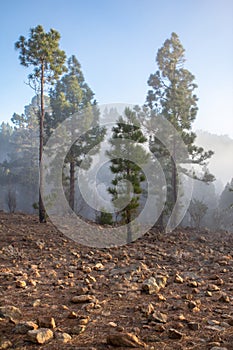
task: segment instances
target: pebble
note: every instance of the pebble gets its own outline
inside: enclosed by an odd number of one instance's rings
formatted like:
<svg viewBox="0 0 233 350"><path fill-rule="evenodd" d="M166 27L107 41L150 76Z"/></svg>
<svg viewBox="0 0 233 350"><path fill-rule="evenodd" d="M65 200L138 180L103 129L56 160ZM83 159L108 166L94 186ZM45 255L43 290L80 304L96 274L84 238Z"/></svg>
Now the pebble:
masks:
<svg viewBox="0 0 233 350"><path fill-rule="evenodd" d="M169 317L165 314L159 311L155 311L154 313L149 316L149 320L151 320L161 323L166 323L168 318Z"/></svg>
<svg viewBox="0 0 233 350"><path fill-rule="evenodd" d="M8 349L13 346L13 345L10 340L0 340L0 350L3 350Z"/></svg>
<svg viewBox="0 0 233 350"><path fill-rule="evenodd" d="M55 334L55 338L59 341L65 343L66 343L72 340L72 339L71 335L67 333L57 332Z"/></svg>
<svg viewBox="0 0 233 350"><path fill-rule="evenodd" d="M183 334L175 329L174 328L170 328L168 331L168 337L171 339L181 339L183 336Z"/></svg>
<svg viewBox="0 0 233 350"><path fill-rule="evenodd" d="M14 329L14 333L19 334L27 334L27 333L29 330L33 330L38 329L38 325L35 323L31 321L27 321L29 322L21 322L16 325Z"/></svg>
<svg viewBox="0 0 233 350"><path fill-rule="evenodd" d="M71 300L72 303L83 303L96 301L96 299L93 295L89 295L88 294L84 295L80 295L74 296Z"/></svg>
<svg viewBox="0 0 233 350"><path fill-rule="evenodd" d="M107 336L107 344L110 345L118 347L144 347L147 345L142 341L135 335L131 333L120 332L120 333L111 334Z"/></svg>
<svg viewBox="0 0 233 350"><path fill-rule="evenodd" d="M17 280L16 283L16 287L19 288L26 288L27 284L24 280Z"/></svg>
<svg viewBox="0 0 233 350"><path fill-rule="evenodd" d="M174 282L179 283L183 283L184 281L184 279L178 274L176 274L175 277Z"/></svg>
<svg viewBox="0 0 233 350"><path fill-rule="evenodd" d="M38 317L37 322L40 328L49 328L53 329L57 327L56 326L54 318L52 317L46 316L48 317L43 316L45 317Z"/></svg>

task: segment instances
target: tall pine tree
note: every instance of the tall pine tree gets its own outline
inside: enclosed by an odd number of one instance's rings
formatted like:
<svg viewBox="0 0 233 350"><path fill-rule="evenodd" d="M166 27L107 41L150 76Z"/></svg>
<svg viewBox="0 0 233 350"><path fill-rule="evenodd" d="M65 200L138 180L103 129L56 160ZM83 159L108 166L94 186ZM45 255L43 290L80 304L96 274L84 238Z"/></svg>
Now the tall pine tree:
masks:
<svg viewBox="0 0 233 350"><path fill-rule="evenodd" d="M195 145L196 136L192 129L192 124L196 118L198 109L197 104L198 99L195 93L197 86L195 82L195 77L184 67L185 59L185 51L181 43L177 34L172 33L171 38L166 40L163 45L158 51L156 58L158 69L155 73L149 76L148 84L151 88L148 92L146 101L146 105L149 107L152 120L154 115L166 118L174 127L183 140L189 155L188 159L184 158L174 135L167 135L164 129L164 137L170 140L172 152L172 154L168 152L161 141L156 138L156 130L150 139L150 148L156 157L163 158L163 166L166 176L168 193L166 210L171 210L177 200L178 177L177 166L186 163L190 163L205 166L208 159L212 156L213 152L209 151L205 152L203 148ZM213 176L206 171L201 179L205 181L213 181ZM183 172L187 173L185 167L182 167Z"/></svg>
<svg viewBox="0 0 233 350"><path fill-rule="evenodd" d="M44 92L46 84L50 84L59 78L59 77L66 69L64 65L66 57L65 52L59 49L60 33L53 29L46 33L41 25L38 26L30 29L29 37L27 40L24 36L20 36L19 40L15 44L15 48L20 51L19 58L21 64L26 67L33 66L34 68L33 72L28 77L30 86L35 89L40 96L40 113L39 118L40 134L39 138L40 142L39 149L39 163L41 166L44 140L44 119L45 115L44 100ZM39 218L40 222L46 222L46 217L45 210L42 199L43 195L43 174L42 167L40 167L40 180L39 203Z"/></svg>

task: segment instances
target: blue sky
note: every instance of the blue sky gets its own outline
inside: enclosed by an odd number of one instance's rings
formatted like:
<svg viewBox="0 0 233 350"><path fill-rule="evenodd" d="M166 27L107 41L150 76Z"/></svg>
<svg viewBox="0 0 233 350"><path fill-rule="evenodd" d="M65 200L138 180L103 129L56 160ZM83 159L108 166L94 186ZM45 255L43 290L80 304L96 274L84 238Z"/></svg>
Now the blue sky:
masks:
<svg viewBox="0 0 233 350"><path fill-rule="evenodd" d="M28 36L29 28L34 27L40 24L48 31L52 27L61 33L61 48L65 50L68 56L75 54L82 66L86 80L95 93L98 104L111 103L128 103L143 104L148 90L147 81L150 74L156 71L155 58L157 51L170 36L173 31L177 33L186 51L186 67L195 75L198 86L199 110L193 129L202 129L218 134L227 134L233 138L233 0L69 0L43 0L35 2L28 0L0 0L0 7L1 82L0 89L1 102L0 107L0 121L9 121L14 112L23 113L24 106L28 104L33 96L33 92L25 83L31 70L19 65L18 54L14 49L14 44L18 39L20 35Z"/></svg>

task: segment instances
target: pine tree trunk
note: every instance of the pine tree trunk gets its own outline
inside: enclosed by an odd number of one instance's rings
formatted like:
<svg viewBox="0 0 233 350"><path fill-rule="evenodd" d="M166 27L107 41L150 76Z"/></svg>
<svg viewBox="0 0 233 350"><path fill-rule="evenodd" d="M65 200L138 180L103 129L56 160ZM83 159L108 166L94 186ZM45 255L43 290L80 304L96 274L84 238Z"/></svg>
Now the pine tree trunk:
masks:
<svg viewBox="0 0 233 350"><path fill-rule="evenodd" d="M70 187L69 200L69 204L72 210L74 211L74 206L75 190L75 164L74 160L71 160L70 165Z"/></svg>
<svg viewBox="0 0 233 350"><path fill-rule="evenodd" d="M42 62L41 69L41 87L40 91L41 95L41 107L40 124L39 151L39 164L40 168L39 183L39 219L40 223L45 223L46 221L46 215L44 206L42 198L43 198L43 188L44 184L43 171L42 164L43 144L43 139L44 119L44 65Z"/></svg>
<svg viewBox="0 0 233 350"><path fill-rule="evenodd" d="M131 215L130 210L128 210L126 211L126 215L127 231L127 243L131 243L132 241L132 237L131 222Z"/></svg>
<svg viewBox="0 0 233 350"><path fill-rule="evenodd" d="M163 210L160 215L155 225L155 228L156 226L159 230L163 231L164 229L164 221L163 223L164 217L164 210Z"/></svg>
<svg viewBox="0 0 233 350"><path fill-rule="evenodd" d="M174 206L177 200L177 172L176 165L173 159L172 160L172 193L173 199L172 197L173 202L173 206Z"/></svg>

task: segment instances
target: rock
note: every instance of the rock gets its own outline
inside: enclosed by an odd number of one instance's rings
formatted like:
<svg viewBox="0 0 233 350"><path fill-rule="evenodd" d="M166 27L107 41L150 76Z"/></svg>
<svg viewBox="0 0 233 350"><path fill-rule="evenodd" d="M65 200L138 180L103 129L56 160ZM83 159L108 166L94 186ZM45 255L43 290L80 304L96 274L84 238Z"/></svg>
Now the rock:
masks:
<svg viewBox="0 0 233 350"><path fill-rule="evenodd" d="M0 350L10 349L8 348L12 347L12 344L10 340L0 340Z"/></svg>
<svg viewBox="0 0 233 350"><path fill-rule="evenodd" d="M207 290L206 292L206 296L211 297L212 297L213 293L212 295L212 292Z"/></svg>
<svg viewBox="0 0 233 350"><path fill-rule="evenodd" d="M152 303L148 303L150 304L146 304L141 307L141 309L142 313L143 313L147 316L148 316L154 312L154 307Z"/></svg>
<svg viewBox="0 0 233 350"><path fill-rule="evenodd" d="M36 281L32 279L31 279L27 282L32 286L36 286L37 285L37 281Z"/></svg>
<svg viewBox="0 0 233 350"><path fill-rule="evenodd" d="M21 288L26 288L27 284L26 281L22 280L17 280L16 283L16 287Z"/></svg>
<svg viewBox="0 0 233 350"><path fill-rule="evenodd" d="M209 291L220 291L220 288L215 284L208 284L207 289Z"/></svg>
<svg viewBox="0 0 233 350"><path fill-rule="evenodd" d="M185 316L182 314L181 313L178 317L178 320L183 321L187 321Z"/></svg>
<svg viewBox="0 0 233 350"><path fill-rule="evenodd" d="M80 295L74 296L71 300L71 302L76 303L84 303L96 301L96 298L92 295L87 294L85 295Z"/></svg>
<svg viewBox="0 0 233 350"><path fill-rule="evenodd" d="M118 327L116 326L118 325L114 322L109 322L108 325L114 328Z"/></svg>
<svg viewBox="0 0 233 350"><path fill-rule="evenodd" d="M83 266L82 269L82 271L86 273L90 273L92 271L91 267L87 266Z"/></svg>
<svg viewBox="0 0 233 350"><path fill-rule="evenodd" d="M176 274L175 277L174 282L179 283L183 283L184 281L182 277L178 274Z"/></svg>
<svg viewBox="0 0 233 350"><path fill-rule="evenodd" d="M31 321L27 321L29 322L21 322L16 325L14 329L14 332L17 334L27 334L29 330L34 330L38 329L38 325L35 323Z"/></svg>
<svg viewBox="0 0 233 350"><path fill-rule="evenodd" d="M40 299L36 299L33 303L32 305L33 307L37 307L40 306L41 302L41 300Z"/></svg>
<svg viewBox="0 0 233 350"><path fill-rule="evenodd" d="M84 325L79 325L71 328L73 329L70 331L71 334L78 335L82 333L86 330L86 326Z"/></svg>
<svg viewBox="0 0 233 350"><path fill-rule="evenodd" d="M150 315L149 319L160 323L166 323L168 318L167 315L159 311L155 311L152 315Z"/></svg>
<svg viewBox="0 0 233 350"><path fill-rule="evenodd" d="M95 270L99 271L103 271L105 269L103 264L102 263L98 263L92 268Z"/></svg>
<svg viewBox="0 0 233 350"><path fill-rule="evenodd" d="M66 343L72 340L71 334L70 336L68 333L56 332L55 334L55 338L59 341L65 343Z"/></svg>
<svg viewBox="0 0 233 350"><path fill-rule="evenodd" d="M229 303L230 303L230 299L228 295L224 294L223 293L219 299L220 302Z"/></svg>
<svg viewBox="0 0 233 350"><path fill-rule="evenodd" d="M166 301L166 297L159 293L158 292L157 297L158 301Z"/></svg>
<svg viewBox="0 0 233 350"><path fill-rule="evenodd" d="M79 295L83 295L87 293L88 293L89 289L86 287L78 287L76 290L76 294Z"/></svg>
<svg viewBox="0 0 233 350"><path fill-rule="evenodd" d="M218 286L220 286L224 284L224 283L223 279L222 279L218 277L216 280L215 284Z"/></svg>
<svg viewBox="0 0 233 350"><path fill-rule="evenodd" d="M76 312L72 311L71 311L68 316L68 318L73 319L74 319L78 318L78 314Z"/></svg>
<svg viewBox="0 0 233 350"><path fill-rule="evenodd" d="M167 277L163 276L158 276L157 278L151 277L143 282L142 289L144 291L148 293L149 294L155 294L159 292L162 287L163 289L166 285L167 279Z"/></svg>
<svg viewBox="0 0 233 350"><path fill-rule="evenodd" d="M156 281L159 287L161 288L165 288L167 281L167 277L165 276L157 276L156 279Z"/></svg>
<svg viewBox="0 0 233 350"><path fill-rule="evenodd" d="M196 322L189 322L188 325L189 329L190 329L194 331L196 331L200 329L200 324Z"/></svg>
<svg viewBox="0 0 233 350"><path fill-rule="evenodd" d="M218 325L221 323L219 321L215 320L209 320L206 322L210 325L215 325L213 326Z"/></svg>
<svg viewBox="0 0 233 350"><path fill-rule="evenodd" d="M196 306L197 308L197 303L194 301L189 301L188 306L190 310L191 308L191 310L195 308Z"/></svg>
<svg viewBox="0 0 233 350"><path fill-rule="evenodd" d="M45 328L40 328L40 329L28 331L28 340L34 343L41 344L47 343L49 341L53 338L53 331L49 329Z"/></svg>
<svg viewBox="0 0 233 350"><path fill-rule="evenodd" d="M195 281L189 281L188 286L194 288L198 287L198 282L194 280Z"/></svg>
<svg viewBox="0 0 233 350"><path fill-rule="evenodd" d="M90 319L90 317L88 316L84 317L86 316L83 316L79 317L79 324L82 325L87 325Z"/></svg>
<svg viewBox="0 0 233 350"><path fill-rule="evenodd" d="M10 306L6 306L0 307L0 318L8 318L14 323L18 323L18 322L21 318L21 316L22 314L20 309L16 307L12 306L8 305Z"/></svg>
<svg viewBox="0 0 233 350"><path fill-rule="evenodd" d="M133 348L140 347L144 347L147 345L142 341L135 335L130 333L122 332L120 333L116 333L108 335L107 340L107 344L110 345L120 347L135 347Z"/></svg>
<svg viewBox="0 0 233 350"><path fill-rule="evenodd" d="M177 339L177 340L182 338L183 336L183 334L175 329L174 328L170 328L168 331L168 337L171 339Z"/></svg>
<svg viewBox="0 0 233 350"><path fill-rule="evenodd" d="M218 332L225 331L225 327L222 327L217 325L215 326L206 326L205 328L210 330Z"/></svg>
<svg viewBox="0 0 233 350"><path fill-rule="evenodd" d="M165 331L165 328L163 324L158 324L158 323L154 325L153 324L153 329L157 332L161 332L161 333Z"/></svg>
<svg viewBox="0 0 233 350"><path fill-rule="evenodd" d="M55 321L53 317L45 316L43 317L38 317L37 322L40 328L49 328L53 329L57 327L56 326Z"/></svg>

